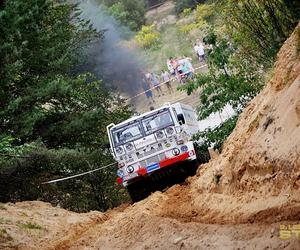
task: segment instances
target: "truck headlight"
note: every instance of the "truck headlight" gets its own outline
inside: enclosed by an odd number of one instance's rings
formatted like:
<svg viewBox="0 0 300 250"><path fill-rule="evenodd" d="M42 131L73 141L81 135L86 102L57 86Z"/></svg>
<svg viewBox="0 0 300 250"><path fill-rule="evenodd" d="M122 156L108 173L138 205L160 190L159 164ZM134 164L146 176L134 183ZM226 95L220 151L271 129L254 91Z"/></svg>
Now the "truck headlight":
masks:
<svg viewBox="0 0 300 250"><path fill-rule="evenodd" d="M176 128L175 126L176 133L179 133L183 131L181 130L183 130L181 126L177 126Z"/></svg>
<svg viewBox="0 0 300 250"><path fill-rule="evenodd" d="M133 148L133 144L131 143L129 143L125 145L125 147L127 151L131 151Z"/></svg>
<svg viewBox="0 0 300 250"><path fill-rule="evenodd" d="M174 148L172 151L172 152L174 156L178 156L180 154L180 150L178 148Z"/></svg>
<svg viewBox="0 0 300 250"><path fill-rule="evenodd" d="M132 166L128 166L127 169L128 174L129 173L133 173L134 171L134 167Z"/></svg>
<svg viewBox="0 0 300 250"><path fill-rule="evenodd" d="M122 154L123 152L123 148L119 146L119 148L118 146L115 150L117 154Z"/></svg>
<svg viewBox="0 0 300 250"><path fill-rule="evenodd" d="M174 133L174 129L172 127L168 127L166 130L166 132L168 135L172 135Z"/></svg>
<svg viewBox="0 0 300 250"><path fill-rule="evenodd" d="M184 146L180 146L182 147L180 148L182 152L187 152L188 151L188 147L186 145L182 145Z"/></svg>
<svg viewBox="0 0 300 250"><path fill-rule="evenodd" d="M164 136L164 135L163 131L158 131L157 133L156 131L156 136L158 139L162 139Z"/></svg>
<svg viewBox="0 0 300 250"><path fill-rule="evenodd" d="M121 178L125 177L124 176L124 174L123 170L119 169L117 172L117 175Z"/></svg>

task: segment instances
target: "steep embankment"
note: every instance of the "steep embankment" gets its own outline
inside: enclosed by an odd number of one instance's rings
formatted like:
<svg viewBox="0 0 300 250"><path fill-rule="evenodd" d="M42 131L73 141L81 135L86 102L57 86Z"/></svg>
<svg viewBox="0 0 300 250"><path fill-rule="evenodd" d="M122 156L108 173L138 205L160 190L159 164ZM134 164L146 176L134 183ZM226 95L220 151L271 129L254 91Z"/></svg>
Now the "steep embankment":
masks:
<svg viewBox="0 0 300 250"><path fill-rule="evenodd" d="M27 202L0 206L0 247L16 247L30 249L84 249L147 249L151 248L168 249L269 249L299 249L300 239L293 234L290 240L279 239L279 225L300 224L300 50L300 24L297 29L280 50L272 79L263 90L249 105L241 116L235 130L226 142L223 153L200 169L196 176L189 179L185 185L175 186L164 193L157 192L145 200L130 206L124 206L104 214L96 212L84 214L76 214L39 202ZM28 222L40 224L31 227Z"/></svg>
<svg viewBox="0 0 300 250"><path fill-rule="evenodd" d="M284 219L291 220L300 220L300 84L300 54L299 50L300 28L298 24L298 28L286 42L278 55L278 59L275 65L274 76L264 89L249 105L240 117L236 128L226 142L222 155L202 168L195 177L190 180L190 185L185 190L189 197L190 202L180 202L181 206L170 213L166 208L166 216L181 217L188 221L190 216L195 220L205 222L225 223L270 222L279 221ZM171 194L169 199L175 199Z"/></svg>

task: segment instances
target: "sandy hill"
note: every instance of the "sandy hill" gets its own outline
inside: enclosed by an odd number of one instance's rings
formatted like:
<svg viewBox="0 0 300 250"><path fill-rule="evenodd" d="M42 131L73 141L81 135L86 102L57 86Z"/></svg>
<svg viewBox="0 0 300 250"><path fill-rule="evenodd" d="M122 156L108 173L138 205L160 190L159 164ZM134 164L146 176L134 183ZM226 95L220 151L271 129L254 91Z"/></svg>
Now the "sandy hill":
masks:
<svg viewBox="0 0 300 250"><path fill-rule="evenodd" d="M261 93L250 103L241 116L235 130L226 142L223 153L199 169L197 175L191 178L183 185L174 186L165 193L156 192L147 199L133 205L125 205L104 214L97 212L78 214L66 211L41 202L27 202L0 205L0 248L39 249L205 249L300 249L300 234L296 238L296 226L290 228L291 238L284 240L280 238L280 226L300 225L300 52L300 24L296 30L280 50L272 78Z"/></svg>

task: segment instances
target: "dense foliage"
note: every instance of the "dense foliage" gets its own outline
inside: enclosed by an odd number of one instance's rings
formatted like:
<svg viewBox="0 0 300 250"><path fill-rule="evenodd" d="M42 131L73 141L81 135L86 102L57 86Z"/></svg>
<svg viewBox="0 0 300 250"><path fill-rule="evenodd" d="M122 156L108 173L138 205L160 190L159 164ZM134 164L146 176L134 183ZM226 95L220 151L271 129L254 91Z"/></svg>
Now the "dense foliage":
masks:
<svg viewBox="0 0 300 250"><path fill-rule="evenodd" d="M103 154L103 150L99 149L88 150L84 148L76 149L63 148L57 149L51 149L47 148L40 142L36 142L16 147L10 144L14 141L12 137L0 139L0 177L0 192L1 202L13 202L23 200L41 200L51 202L52 204L67 208L75 211L104 210L118 205L128 199L126 192L115 182L116 176L115 177L116 166L101 170L92 174L73 179L55 184L47 184L43 185L42 182L50 179L54 179L94 169L108 164L112 162L111 158L107 155Z"/></svg>
<svg viewBox="0 0 300 250"><path fill-rule="evenodd" d="M238 114L246 106L247 102L255 96L262 87L262 82L260 76L251 65L251 62L245 60L241 60L235 56L236 48L224 38L218 37L213 31L203 39L209 45L210 49L207 54L208 60L209 71L198 75L196 80L184 86L188 94L198 88L203 89L200 93L200 104L198 108L199 119L204 119L213 113L222 111L227 104L231 105Z"/></svg>
<svg viewBox="0 0 300 250"><path fill-rule="evenodd" d="M259 92L262 86L262 81L261 76L251 64L251 62L244 59L236 58L236 48L227 40L211 32L203 39L210 49L207 53L207 61L209 68L208 73L203 73L198 75L195 81L190 82L181 88L185 89L189 95L198 88L201 88L200 97L200 103L198 107L198 119L204 119L215 113L222 112L227 105L231 105L237 115L240 113L251 99ZM198 134L198 139L202 138L207 146L221 148L223 142L235 127L236 118L232 118L214 129L208 129Z"/></svg>
<svg viewBox="0 0 300 250"><path fill-rule="evenodd" d="M235 1L223 1L220 6L223 9L224 23L226 23L228 33L233 40L241 47L242 51L247 57L251 57L253 61L267 66L271 66L278 51L282 44L289 36L300 19L300 2L291 0L266 0L262 1L254 0Z"/></svg>
<svg viewBox="0 0 300 250"><path fill-rule="evenodd" d="M117 122L126 118L130 113L125 105L117 102L112 94L104 88L101 82L88 72L78 75L74 72L83 62L78 59L83 58L85 49L92 41L101 40L103 33L94 31L89 22L79 18L79 12L76 6L68 4L59 4L44 0L19 1L5 1L0 10L0 77L1 81L0 90L0 150L1 156L0 201L31 199L43 199L55 203L54 195L65 207L78 210L95 209L106 209L116 203L113 197L118 196L118 191L112 181L114 169L108 169L90 177L77 180L66 184L49 187L52 191L51 195L39 184L47 179L73 174L105 164L113 161L106 149L107 145L106 126L111 122ZM100 192L103 197L101 202L96 201ZM74 201L81 197L79 204ZM96 195L91 196L91 192Z"/></svg>
<svg viewBox="0 0 300 250"><path fill-rule="evenodd" d="M198 109L199 119L204 119L213 113L222 111L226 105L231 104L237 116L244 109L247 104L260 90L262 86L264 73L274 62L276 54L283 43L290 35L300 18L299 1L287 1L283 0L277 1L259 1L255 0L245 1L215 1L211 0L197 6L196 10L192 13L194 21L181 27L181 30L187 33L194 29L201 29L203 34L207 35L202 39L207 46L207 60L209 72L197 75L195 82L191 82L183 88L189 94L198 88L201 88L200 97L200 103ZM197 136L203 138L206 144L220 149L222 144L234 127L236 122L236 117L234 117L215 128L206 130ZM221 13L221 15L216 15L216 13Z"/></svg>
<svg viewBox="0 0 300 250"><path fill-rule="evenodd" d="M125 26L129 27L132 31L136 31L140 29L141 27L145 22L146 4L144 0L116 0L112 1L100 0L98 2L103 4L109 9L107 9L109 14L111 15L124 26Z"/></svg>
<svg viewBox="0 0 300 250"><path fill-rule="evenodd" d="M141 30L136 34L135 39L138 45L146 49L150 48L157 47L159 43L160 34L159 33L155 28L155 25L151 25L147 26L142 26Z"/></svg>
<svg viewBox="0 0 300 250"><path fill-rule="evenodd" d="M224 142L231 133L233 130L235 128L238 116L236 115L235 115L214 128L208 128L203 131L202 131L195 135L195 139L201 141L201 145L205 146L203 147L213 148L218 150L222 150L222 147Z"/></svg>
<svg viewBox="0 0 300 250"><path fill-rule="evenodd" d="M194 8L198 5L197 4L205 2L205 0L176 0L175 6L175 10L177 14L179 14L184 11L184 9L190 8Z"/></svg>

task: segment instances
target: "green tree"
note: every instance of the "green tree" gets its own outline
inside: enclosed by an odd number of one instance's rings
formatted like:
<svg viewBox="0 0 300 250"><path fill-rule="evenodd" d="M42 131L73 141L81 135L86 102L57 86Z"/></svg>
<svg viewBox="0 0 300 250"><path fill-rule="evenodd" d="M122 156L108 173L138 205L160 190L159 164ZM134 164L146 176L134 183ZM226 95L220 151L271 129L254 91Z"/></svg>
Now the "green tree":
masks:
<svg viewBox="0 0 300 250"><path fill-rule="evenodd" d="M112 4L113 3L106 4L108 3L104 3L108 8L108 13L111 15L118 21L123 25L128 27L133 31L138 31L145 22L146 5L144 0L118 0L120 1L116 1Z"/></svg>
<svg viewBox="0 0 300 250"><path fill-rule="evenodd" d="M208 62L209 70L208 72L197 75L195 82L191 82L183 87L187 92L189 94L197 88L201 88L200 99L200 104L198 109L199 119L204 119L214 112L221 112L227 104L230 104L238 114L245 107L249 100L251 100L260 90L262 86L261 76L257 73L256 68L251 65L251 62L244 59L241 60L236 57L236 50L230 42L224 38L218 37L213 31L203 39L209 45L210 49L208 52Z"/></svg>
<svg viewBox="0 0 300 250"><path fill-rule="evenodd" d="M176 0L175 6L175 10L177 14L179 14L185 9L190 8L194 9L198 4L203 3L206 1L204 0Z"/></svg>
<svg viewBox="0 0 300 250"><path fill-rule="evenodd" d="M51 3L51 1L40 0L38 1L7 1L1 11L0 20L0 66L0 76L1 80L0 93L0 133L9 130L24 141L30 138L35 133L36 127L39 123L46 119L50 113L47 108L54 104L55 108L64 103L63 98L70 98L67 96L71 91L72 80L77 78L71 75L71 71L78 63L78 55L83 47L92 39L96 38L97 34L91 28L88 22L78 19L78 12L75 6L63 4L59 5ZM68 82L63 83L63 79ZM82 77L76 80L82 80Z"/></svg>
<svg viewBox="0 0 300 250"><path fill-rule="evenodd" d="M226 25L230 35L236 43L238 43L241 50L245 57L251 57L254 62L257 62L266 66L271 66L278 51L282 44L289 36L297 24L300 18L300 1L280 0L265 0L261 1L255 0L248 0L238 1L232 0L230 1L220 1L219 9L223 11L224 22Z"/></svg>
<svg viewBox="0 0 300 250"><path fill-rule="evenodd" d="M117 122L126 118L131 114L127 106L117 101L113 94L106 90L101 81L88 72L80 75L76 74L76 70L83 62L78 58L85 58L85 49L92 42L101 40L103 33L96 32L91 26L89 22L81 19L79 11L75 5L44 0L6 1L0 7L0 143L0 149L2 153L0 164L0 201L32 199L42 199L56 203L62 202L65 207L77 210L98 209L106 209L120 201L119 190L113 182L115 169L108 169L90 178L85 178L53 187L41 187L40 183L48 179L70 175L110 163L112 159L107 149L106 125L112 122ZM94 194L101 194L102 199Z"/></svg>
<svg viewBox="0 0 300 250"><path fill-rule="evenodd" d="M238 58L236 53L237 51L235 47L226 39L215 34L215 32L210 32L203 40L211 48L208 52L208 62L209 72L198 74L195 81L191 82L180 88L186 90L189 95L194 91L199 88L201 89L200 96L200 103L197 109L199 119L206 119L211 113L222 112L226 105L230 104L233 108L236 114L240 113L251 99L259 92L262 86L262 80L260 75L250 62L245 59ZM205 143L209 146L215 145L215 147L220 148L223 142L235 126L236 118L235 118L214 129L207 130L203 133L199 133L198 137L205 138Z"/></svg>
<svg viewBox="0 0 300 250"><path fill-rule="evenodd" d="M146 11L145 6L145 2L140 0L122 0L117 3L116 3L109 8L109 13L113 16L123 25L128 26L131 30L135 31L139 30L141 26L145 23L145 15Z"/></svg>
<svg viewBox="0 0 300 250"><path fill-rule="evenodd" d="M231 133L233 130L235 128L238 116L234 114L234 116L225 121L216 127L214 128L208 128L203 131L202 131L195 135L195 139L198 140L201 138L201 143L205 148L209 148L212 147L215 149L222 150L222 147L224 142Z"/></svg>

